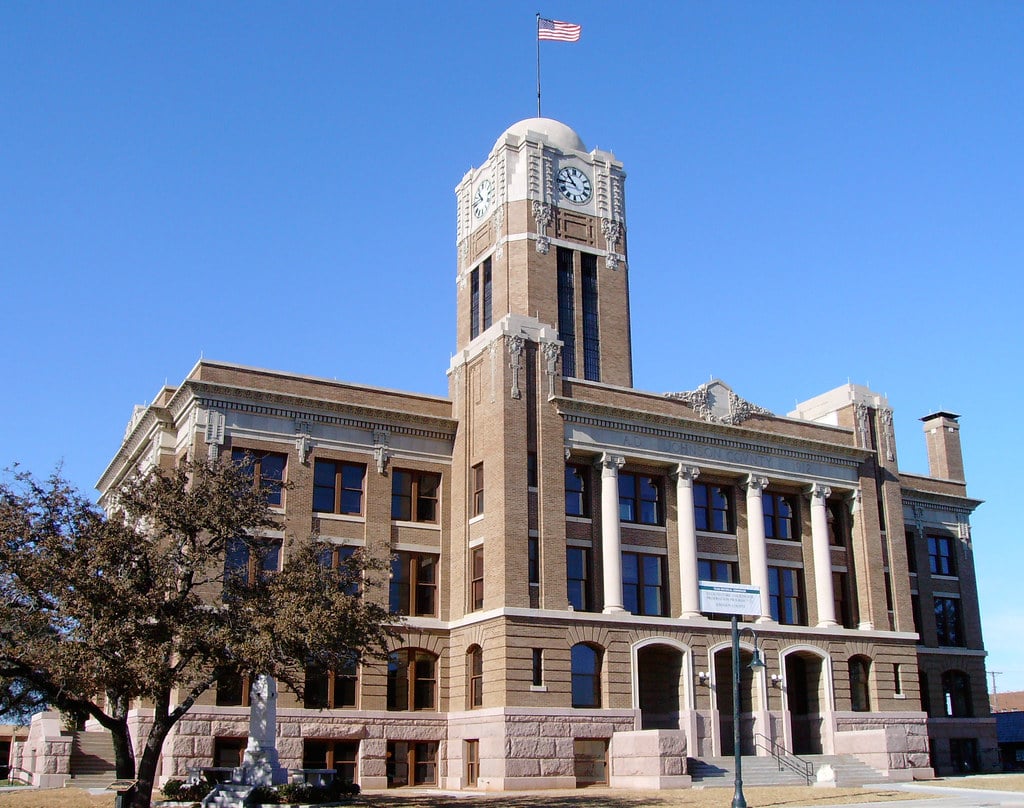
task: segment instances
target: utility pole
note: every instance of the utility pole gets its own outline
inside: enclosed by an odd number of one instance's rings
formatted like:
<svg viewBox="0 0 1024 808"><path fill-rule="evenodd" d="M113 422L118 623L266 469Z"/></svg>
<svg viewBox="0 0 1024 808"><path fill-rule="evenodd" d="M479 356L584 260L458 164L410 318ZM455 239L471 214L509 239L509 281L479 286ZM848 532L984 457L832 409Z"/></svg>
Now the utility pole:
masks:
<svg viewBox="0 0 1024 808"><path fill-rule="evenodd" d="M991 706L991 712L998 712L998 692L996 682L996 676L1002 675L1002 672L988 671L992 683L991 688L992 701Z"/></svg>

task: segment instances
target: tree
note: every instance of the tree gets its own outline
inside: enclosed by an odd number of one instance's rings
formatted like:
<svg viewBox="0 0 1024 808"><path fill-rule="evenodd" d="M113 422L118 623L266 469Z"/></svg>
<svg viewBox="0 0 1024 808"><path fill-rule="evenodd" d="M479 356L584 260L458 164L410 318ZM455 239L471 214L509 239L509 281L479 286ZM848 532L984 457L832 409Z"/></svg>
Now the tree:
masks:
<svg viewBox="0 0 1024 808"><path fill-rule="evenodd" d="M124 484L107 515L56 474L43 481L17 469L0 486L0 693L30 694L67 713L91 716L112 733L118 777L140 781L134 808L149 808L159 756L168 733L202 694L227 677L268 673L301 695L306 663L336 669L354 656L383 658L391 632L389 612L371 597L379 567L356 555L334 569L319 563L319 546L312 540L291 545L281 572L264 575L233 574L225 555L240 550L258 562L270 549L260 533L278 526L247 469L226 461L183 463L173 470L155 469ZM137 760L128 721L130 708L140 700L154 711Z"/></svg>

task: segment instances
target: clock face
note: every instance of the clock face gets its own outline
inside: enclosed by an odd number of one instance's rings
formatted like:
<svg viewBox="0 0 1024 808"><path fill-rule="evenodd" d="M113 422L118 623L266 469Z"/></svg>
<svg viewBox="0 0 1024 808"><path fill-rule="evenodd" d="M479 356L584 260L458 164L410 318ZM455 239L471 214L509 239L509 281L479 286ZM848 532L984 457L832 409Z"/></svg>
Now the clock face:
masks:
<svg viewBox="0 0 1024 808"><path fill-rule="evenodd" d="M573 166L569 166L559 170L557 177L558 186L562 195L571 202L578 204L586 203L592 196L592 188L591 181L583 171Z"/></svg>
<svg viewBox="0 0 1024 808"><path fill-rule="evenodd" d="M473 211L476 218L480 219L486 214L490 207L494 197L494 186L490 179L484 179L478 186L473 198Z"/></svg>

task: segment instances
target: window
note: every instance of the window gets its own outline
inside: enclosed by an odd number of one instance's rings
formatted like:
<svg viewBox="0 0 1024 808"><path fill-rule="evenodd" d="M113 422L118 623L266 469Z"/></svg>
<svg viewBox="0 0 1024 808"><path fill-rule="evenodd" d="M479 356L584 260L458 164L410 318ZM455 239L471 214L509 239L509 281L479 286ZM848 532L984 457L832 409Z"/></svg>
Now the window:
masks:
<svg viewBox="0 0 1024 808"><path fill-rule="evenodd" d="M317 512L356 515L363 514L363 495L365 472L365 465L317 459L314 466L313 510Z"/></svg>
<svg viewBox="0 0 1024 808"><path fill-rule="evenodd" d="M304 705L307 709L327 709L352 708L356 706L358 661L354 659L337 672L326 671L315 665L308 665L305 670Z"/></svg>
<svg viewBox="0 0 1024 808"><path fill-rule="evenodd" d="M468 680L468 708L475 708L483 706L483 654L480 646L476 645L470 647L467 656Z"/></svg>
<svg viewBox="0 0 1024 808"><path fill-rule="evenodd" d="M799 569L769 566L768 570L769 586L769 597L772 618L781 624L792 625L806 625L806 620L802 592L801 572Z"/></svg>
<svg viewBox="0 0 1024 808"><path fill-rule="evenodd" d="M405 552L397 552L392 560L389 599L391 611L408 616L436 616L436 594L438 557L433 554Z"/></svg>
<svg viewBox="0 0 1024 808"><path fill-rule="evenodd" d="M358 548L350 545L342 545L324 544L318 558L319 564L323 567L329 569L341 569L343 576L351 575L352 579L346 583L346 594L356 596L360 594L360 588L361 572L350 568L346 568L349 559L354 556Z"/></svg>
<svg viewBox="0 0 1024 808"><path fill-rule="evenodd" d="M571 650L571 677L572 707L577 708L599 708L601 704L600 672L601 664L601 652L595 647L582 643L573 646Z"/></svg>
<svg viewBox="0 0 1024 808"><path fill-rule="evenodd" d="M698 559L698 580L726 583L736 583L739 579L737 562L721 560L703 559ZM729 620L732 615L716 613L707 613L707 618L715 620Z"/></svg>
<svg viewBox="0 0 1024 808"><path fill-rule="evenodd" d="M479 770L479 740L475 739L468 739L464 741L465 786L473 787L478 784Z"/></svg>
<svg viewBox="0 0 1024 808"><path fill-rule="evenodd" d="M386 758L386 771L388 787L437 785L437 759L438 743L434 741L417 742L403 741L389 741L387 745Z"/></svg>
<svg viewBox="0 0 1024 808"><path fill-rule="evenodd" d="M538 473L537 456L536 452L527 452L527 484L528 488L538 488Z"/></svg>
<svg viewBox="0 0 1024 808"><path fill-rule="evenodd" d="M528 539L528 578L529 598L530 608L539 608L540 572L540 559L539 538L531 535Z"/></svg>
<svg viewBox="0 0 1024 808"><path fill-rule="evenodd" d="M927 536L930 572L934 575L957 576L957 570L955 552L955 542L952 538L945 536Z"/></svg>
<svg viewBox="0 0 1024 808"><path fill-rule="evenodd" d="M828 532L830 545L838 547L845 547L849 546L851 527L847 509L843 501L829 500L826 507L826 513Z"/></svg>
<svg viewBox="0 0 1024 808"><path fill-rule="evenodd" d="M932 711L930 694L929 689L929 680L927 674L923 671L919 670L918 674L921 708L927 715L932 716Z"/></svg>
<svg viewBox="0 0 1024 808"><path fill-rule="evenodd" d="M531 684L535 687L539 687L543 686L543 649L535 648L532 651L532 679Z"/></svg>
<svg viewBox="0 0 1024 808"><path fill-rule="evenodd" d="M589 485L590 477L590 470L587 466L567 465L565 469L565 512L567 516L584 517L590 517Z"/></svg>
<svg viewBox="0 0 1024 808"><path fill-rule="evenodd" d="M480 301L479 268L475 268L470 275L470 286L471 290L470 295L470 335L471 339L475 338L479 335L480 331L479 325L480 321Z"/></svg>
<svg viewBox="0 0 1024 808"><path fill-rule="evenodd" d="M856 619L852 594L850 587L850 576L844 572L833 571L832 576L835 614L836 618L840 625L846 628L856 628Z"/></svg>
<svg viewBox="0 0 1024 808"><path fill-rule="evenodd" d="M261 539L247 540L239 537L229 541L225 553L224 578L236 578L246 584L263 578L269 573L278 571L280 567L281 541Z"/></svg>
<svg viewBox="0 0 1024 808"><path fill-rule="evenodd" d="M623 598L625 609L634 614L656 616L664 616L668 612L665 585L665 557L658 555L623 552L622 557Z"/></svg>
<svg viewBox="0 0 1024 808"><path fill-rule="evenodd" d="M867 657L855 656L848 661L849 669L851 700L851 707L852 711L866 712L870 711L869 685L870 661Z"/></svg>
<svg viewBox="0 0 1024 808"><path fill-rule="evenodd" d="M711 484L693 484L695 526L697 530L724 533L735 533L734 509L733 504L733 487Z"/></svg>
<svg viewBox="0 0 1024 808"><path fill-rule="evenodd" d="M973 707L971 694L970 677L962 671L953 670L942 673L942 684L945 713L946 717L961 718L973 717Z"/></svg>
<svg viewBox="0 0 1024 808"><path fill-rule="evenodd" d="M247 744L247 738L216 737L214 741L213 762L215 768L236 768L242 765L243 754Z"/></svg>
<svg viewBox="0 0 1024 808"><path fill-rule="evenodd" d="M590 586L590 552L589 548L573 547L568 547L566 564L567 572L567 595L570 606L577 611L589 611L591 607Z"/></svg>
<svg viewBox="0 0 1024 808"><path fill-rule="evenodd" d="M573 251L562 247L557 247L557 292L558 314L558 338L563 343L562 358L562 376L567 377L576 377L575 360L575 309L574 284Z"/></svg>
<svg viewBox="0 0 1024 808"><path fill-rule="evenodd" d="M661 479L653 476L630 473L619 473L619 498L620 520L624 522L658 525L662 524L661 491Z"/></svg>
<svg viewBox="0 0 1024 808"><path fill-rule="evenodd" d="M912 614L915 632L918 634L918 642L923 644L923 626L920 602L920 596L916 593L911 593Z"/></svg>
<svg viewBox="0 0 1024 808"><path fill-rule="evenodd" d="M393 711L416 710L436 710L436 689L437 683L436 656L426 651L415 649L402 649L389 655L387 682L387 709Z"/></svg>
<svg viewBox="0 0 1024 808"><path fill-rule="evenodd" d="M584 378L593 381L600 381L600 355L597 256L589 253L580 253L581 264L584 373Z"/></svg>
<svg viewBox="0 0 1024 808"><path fill-rule="evenodd" d="M789 495L762 492L762 501L766 539L795 540L799 538L796 520L797 509L795 499Z"/></svg>
<svg viewBox="0 0 1024 808"><path fill-rule="evenodd" d="M963 633L961 606L959 598L945 597L935 597L934 604L937 638L938 646L957 646L962 647L966 645Z"/></svg>
<svg viewBox="0 0 1024 808"><path fill-rule="evenodd" d="M473 485L473 495L471 513L472 517L481 516L484 512L484 471L483 464L479 463L472 467L471 473Z"/></svg>
<svg viewBox="0 0 1024 808"><path fill-rule="evenodd" d="M336 771L336 780L347 783L356 783L359 741L307 739L303 743L303 750L302 769L332 769Z"/></svg>
<svg viewBox="0 0 1024 808"><path fill-rule="evenodd" d="M230 674L221 677L218 681L216 687L216 706L231 706L250 707L250 682L247 676L236 674Z"/></svg>
<svg viewBox="0 0 1024 808"><path fill-rule="evenodd" d="M906 550L908 569L909 573L917 573L916 542L914 531L908 530L905 533Z"/></svg>
<svg viewBox="0 0 1024 808"><path fill-rule="evenodd" d="M492 302L493 298L492 289L492 275L491 258L486 258L483 264L483 298L482 329L485 330L491 326L492 322Z"/></svg>
<svg viewBox="0 0 1024 808"><path fill-rule="evenodd" d="M392 520L434 523L438 522L438 497L440 482L440 475L435 473L397 470L393 472L392 487Z"/></svg>
<svg viewBox="0 0 1024 808"><path fill-rule="evenodd" d="M902 671L900 663L893 663L894 695L903 696L904 694L902 679Z"/></svg>
<svg viewBox="0 0 1024 808"><path fill-rule="evenodd" d="M482 609L484 601L484 551L482 547L471 550L471 598L470 607L473 611Z"/></svg>
<svg viewBox="0 0 1024 808"><path fill-rule="evenodd" d="M272 506L280 507L282 503L287 455L283 454L250 450L242 448L232 449L232 461L253 477L254 484L265 492L267 503Z"/></svg>

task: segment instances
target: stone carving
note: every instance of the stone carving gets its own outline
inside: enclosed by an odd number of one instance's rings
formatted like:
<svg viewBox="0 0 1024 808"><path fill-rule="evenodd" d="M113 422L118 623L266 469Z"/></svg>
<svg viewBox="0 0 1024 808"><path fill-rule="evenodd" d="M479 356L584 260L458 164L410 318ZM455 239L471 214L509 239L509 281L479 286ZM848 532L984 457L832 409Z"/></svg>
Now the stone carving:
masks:
<svg viewBox="0 0 1024 808"><path fill-rule="evenodd" d="M295 448L300 460L303 465L308 465L311 452L313 448L313 443L311 435L311 426L308 421L296 420L295 425L296 438L295 443Z"/></svg>
<svg viewBox="0 0 1024 808"><path fill-rule="evenodd" d="M373 430L374 456L378 474L383 475L387 467L390 457L389 439L390 437L389 431L384 429L377 429Z"/></svg>
<svg viewBox="0 0 1024 808"><path fill-rule="evenodd" d="M537 229L536 252L546 255L549 251L550 247L550 239L547 233L547 229L551 225L553 216L551 205L537 200L532 201L532 210Z"/></svg>
<svg viewBox="0 0 1024 808"><path fill-rule="evenodd" d="M250 692L251 700L248 743L243 758L240 777L232 778L239 782L254 785L269 785L286 782L287 772L280 766L276 745L276 718L277 688L273 678L263 673L254 679Z"/></svg>
<svg viewBox="0 0 1024 808"><path fill-rule="evenodd" d="M914 521L918 534L922 536L924 535L924 506L920 503L913 503L912 508L914 517Z"/></svg>
<svg viewBox="0 0 1024 808"><path fill-rule="evenodd" d="M700 470L698 467L690 466L683 464L678 464L672 474L676 481L680 481L687 482L691 484L700 476Z"/></svg>
<svg viewBox="0 0 1024 808"><path fill-rule="evenodd" d="M869 412L867 406L858 402L855 406L855 414L860 441L860 448L870 448L870 434L868 420Z"/></svg>
<svg viewBox="0 0 1024 808"><path fill-rule="evenodd" d="M805 493L809 495L813 502L814 498L819 498L823 505L832 492L831 488L826 485L819 483L814 483L807 487Z"/></svg>
<svg viewBox="0 0 1024 808"><path fill-rule="evenodd" d="M492 217L493 227L495 236L494 249L494 254L495 258L501 258L503 254L504 241L503 236L504 214L504 206L499 204Z"/></svg>
<svg viewBox="0 0 1024 808"><path fill-rule="evenodd" d="M888 408L881 408L879 411L885 447L885 453L887 461L892 462L895 460L894 444L893 411Z"/></svg>
<svg viewBox="0 0 1024 808"><path fill-rule="evenodd" d="M771 411L751 403L739 397L723 381L715 380L702 385L695 390L675 393L665 393L666 397L682 401L692 407L699 417L708 422L732 425L738 425L755 415L772 415Z"/></svg>
<svg viewBox="0 0 1024 808"><path fill-rule="evenodd" d="M606 266L613 270L617 269L623 257L616 251L616 247L622 235L622 224L614 219L602 219L601 227L606 243Z"/></svg>
<svg viewBox="0 0 1024 808"><path fill-rule="evenodd" d="M549 386L548 396L552 399L555 395L555 382L557 374L557 367L558 361L561 355L561 344L556 342L550 342L545 344L543 349L546 362L546 370Z"/></svg>
<svg viewBox="0 0 1024 808"><path fill-rule="evenodd" d="M744 481L744 485L748 488L748 492L761 492L767 487L769 482L767 478L751 472Z"/></svg>
<svg viewBox="0 0 1024 808"><path fill-rule="evenodd" d="M525 339L520 335L510 335L506 337L510 360L509 365L512 375L510 394L511 399L520 399L522 396L519 385L519 376L522 369L522 357L525 346Z"/></svg>
<svg viewBox="0 0 1024 808"><path fill-rule="evenodd" d="M208 446L208 456L211 461L216 461L219 457L220 444L223 445L225 434L225 416L222 412L212 409L207 412L207 418L205 434L205 441Z"/></svg>
<svg viewBox="0 0 1024 808"><path fill-rule="evenodd" d="M625 464L625 459L623 456L604 453L599 457L598 464L602 471L602 476L616 476L618 472Z"/></svg>

